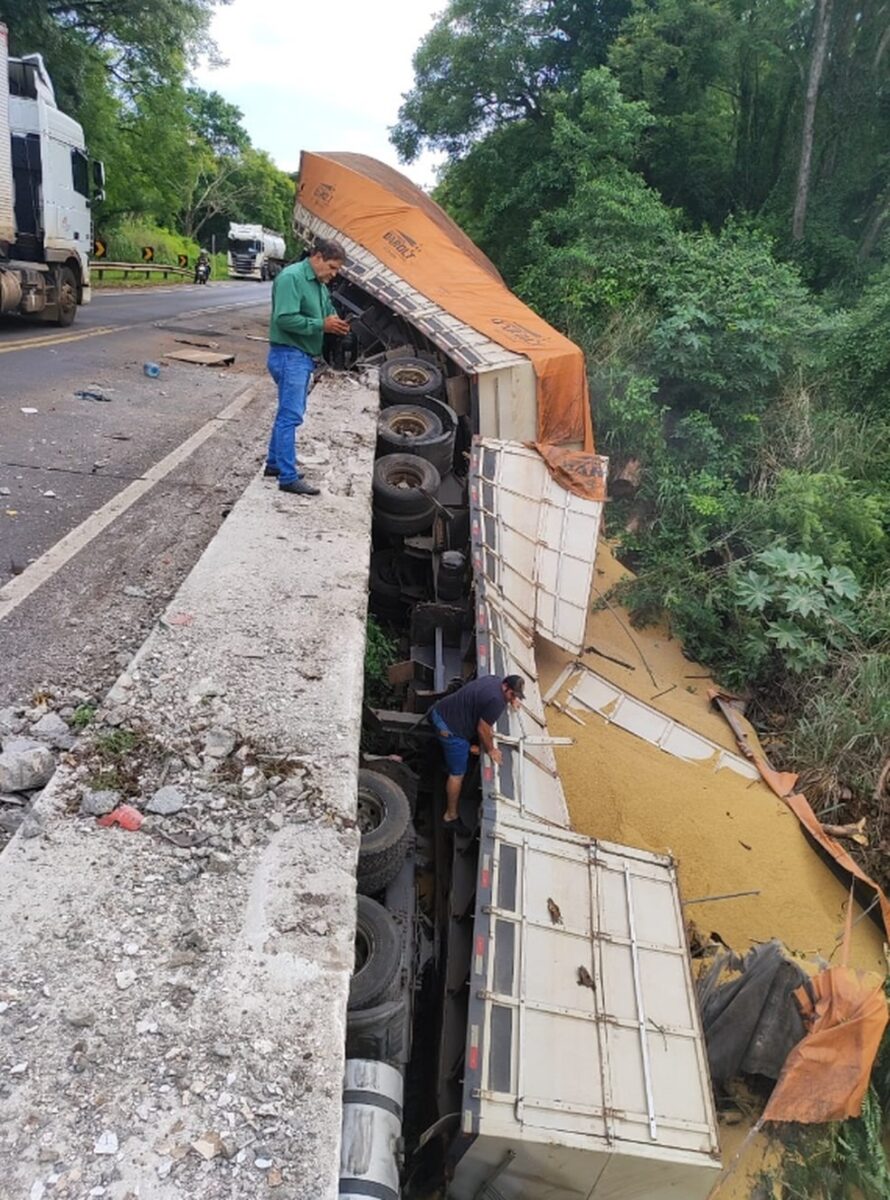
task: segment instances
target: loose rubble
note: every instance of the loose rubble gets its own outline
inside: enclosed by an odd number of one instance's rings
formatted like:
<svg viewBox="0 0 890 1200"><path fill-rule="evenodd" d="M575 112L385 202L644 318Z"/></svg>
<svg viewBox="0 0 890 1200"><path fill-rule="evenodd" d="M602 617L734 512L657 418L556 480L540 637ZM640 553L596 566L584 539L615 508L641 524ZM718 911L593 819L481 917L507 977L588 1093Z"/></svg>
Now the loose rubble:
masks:
<svg viewBox="0 0 890 1200"><path fill-rule="evenodd" d="M48 685L40 688L37 694L29 700L0 709L0 852L18 828L23 827L23 836L38 836L42 831L42 824L30 814L42 790L51 778L63 754L75 746L78 734L70 722L78 710L95 703L94 698L79 689L64 691ZM113 804L92 814L97 815L111 811Z"/></svg>

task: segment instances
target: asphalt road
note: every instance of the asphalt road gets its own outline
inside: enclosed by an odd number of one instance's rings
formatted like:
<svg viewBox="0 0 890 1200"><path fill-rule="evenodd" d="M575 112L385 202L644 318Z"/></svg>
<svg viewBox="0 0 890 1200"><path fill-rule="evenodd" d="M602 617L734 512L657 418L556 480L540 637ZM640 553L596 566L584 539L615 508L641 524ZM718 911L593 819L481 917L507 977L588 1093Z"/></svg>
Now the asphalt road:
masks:
<svg viewBox="0 0 890 1200"><path fill-rule="evenodd" d="M261 461L273 401L263 365L270 290L266 284L233 282L98 293L69 330L0 319L0 705L55 677L104 685L186 574ZM184 340L213 342L236 357L233 367L199 366L164 358ZM90 538L83 535L84 524L101 522L134 487L146 490L124 516L117 516ZM11 611L9 591L36 577L42 582ZM73 538L79 547L65 566L53 571L52 561ZM99 402L74 395L81 390L100 390L109 400ZM160 363L160 378L145 377L143 364ZM123 595L124 586L145 596Z"/></svg>

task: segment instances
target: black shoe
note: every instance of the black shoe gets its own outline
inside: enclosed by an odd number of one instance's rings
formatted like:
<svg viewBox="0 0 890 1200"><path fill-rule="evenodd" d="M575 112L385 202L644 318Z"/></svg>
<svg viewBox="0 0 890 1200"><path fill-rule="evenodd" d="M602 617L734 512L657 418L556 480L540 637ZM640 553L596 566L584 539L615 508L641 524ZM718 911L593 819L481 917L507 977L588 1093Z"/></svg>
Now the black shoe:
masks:
<svg viewBox="0 0 890 1200"><path fill-rule="evenodd" d="M279 484L279 491L297 495L316 496L320 494L320 489L310 484L305 479L299 479L294 482L289 484Z"/></svg>
<svg viewBox="0 0 890 1200"><path fill-rule="evenodd" d="M271 466L267 464L264 469L263 473L264 477L277 477L280 475L280 471L277 467Z"/></svg>
<svg viewBox="0 0 890 1200"><path fill-rule="evenodd" d="M472 836L471 831L467 828L459 817L453 820L447 820L443 817L441 820L441 824L444 831L457 837L468 838Z"/></svg>

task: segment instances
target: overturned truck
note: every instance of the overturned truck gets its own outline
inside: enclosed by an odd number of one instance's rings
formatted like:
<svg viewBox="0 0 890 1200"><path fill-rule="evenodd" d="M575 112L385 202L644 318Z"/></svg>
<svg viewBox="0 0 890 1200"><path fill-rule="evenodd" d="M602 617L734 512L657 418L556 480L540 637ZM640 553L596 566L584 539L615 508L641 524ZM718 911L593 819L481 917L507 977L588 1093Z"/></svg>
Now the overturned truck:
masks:
<svg viewBox="0 0 890 1200"><path fill-rule="evenodd" d="M466 779L461 810L472 836L448 838L423 810L438 797L410 795L417 839L394 827L385 787L360 787L359 936L349 1016L340 1195L571 1200L619 1198L704 1200L716 1180L719 1153L705 1049L694 995L674 863L666 857L581 836L571 830L537 677L536 640L543 637L576 654L581 652L605 491L606 462L594 450L583 354L512 295L493 265L436 204L396 172L363 155L303 153L294 230L308 245L317 237L337 239L348 253L333 299L351 323L350 337L328 348L329 362L341 368L372 363L379 369L382 401L374 482L374 543L370 583L372 610L404 631L405 659L391 671L403 707L372 715L379 746L400 751L421 731L430 705L474 673L523 674L527 684L522 710L503 714L496 731L502 763L485 760ZM392 760L385 752L369 767L393 774ZM377 960L388 943L389 966Z"/></svg>

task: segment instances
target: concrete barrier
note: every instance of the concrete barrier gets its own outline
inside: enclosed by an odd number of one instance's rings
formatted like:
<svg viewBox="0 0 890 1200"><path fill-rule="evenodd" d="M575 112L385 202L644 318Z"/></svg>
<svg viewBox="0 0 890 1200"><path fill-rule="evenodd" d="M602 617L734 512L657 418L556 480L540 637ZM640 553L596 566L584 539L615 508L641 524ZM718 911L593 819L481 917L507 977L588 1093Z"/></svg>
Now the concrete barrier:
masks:
<svg viewBox="0 0 890 1200"><path fill-rule="evenodd" d="M323 487L322 497L307 499L280 494L272 481L256 479L233 510L105 704L103 730L69 756L35 807L37 826L18 834L0 859L0 1194L7 1200L104 1196L111 1200L232 1200L269 1194L299 1200L326 1200L337 1195L345 1009L353 958L356 777L362 694L377 380L322 382L312 394L304 441L309 476ZM146 817L138 833L100 825L78 808L84 793L102 783L122 788Z"/></svg>

